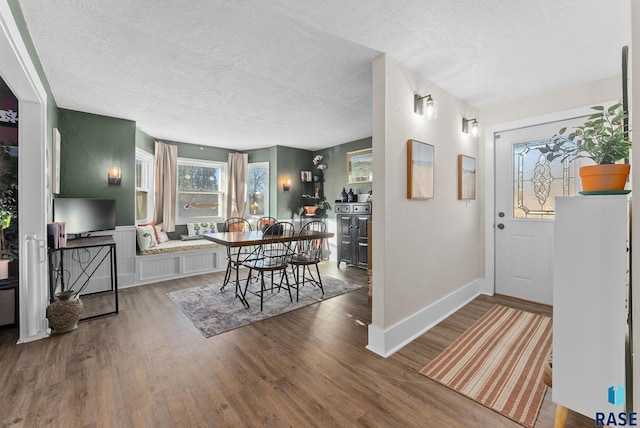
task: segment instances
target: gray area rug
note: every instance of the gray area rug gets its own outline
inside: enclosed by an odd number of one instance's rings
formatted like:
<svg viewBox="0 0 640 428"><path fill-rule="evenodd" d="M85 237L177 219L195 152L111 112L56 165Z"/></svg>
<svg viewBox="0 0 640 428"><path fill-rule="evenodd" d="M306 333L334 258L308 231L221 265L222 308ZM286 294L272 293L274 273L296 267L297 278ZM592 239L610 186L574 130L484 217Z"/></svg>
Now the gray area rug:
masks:
<svg viewBox="0 0 640 428"><path fill-rule="evenodd" d="M364 286L328 277L323 277L324 298L319 288L307 283L304 287L300 287L298 303L296 302L295 289L292 289L293 303L290 302L287 290L283 288L279 293L275 288L273 294L269 291L264 293L264 309L260 311L260 296L247 293L247 299L250 306L247 310L235 296L235 287L231 282L222 293L220 290L221 284L196 287L167 293L169 297L203 334L206 338L237 328L322 301L357 289ZM249 290L259 290L259 283L254 282L249 286Z"/></svg>

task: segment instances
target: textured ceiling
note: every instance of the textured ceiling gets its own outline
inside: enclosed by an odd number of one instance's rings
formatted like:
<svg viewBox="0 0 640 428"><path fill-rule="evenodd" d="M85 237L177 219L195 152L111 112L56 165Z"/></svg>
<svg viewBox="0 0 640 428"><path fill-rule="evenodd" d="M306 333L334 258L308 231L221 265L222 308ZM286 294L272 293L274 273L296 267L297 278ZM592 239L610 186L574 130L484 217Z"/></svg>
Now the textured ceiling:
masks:
<svg viewBox="0 0 640 428"><path fill-rule="evenodd" d="M627 0L395 0L325 0L321 2L302 0L228 0L179 2L162 0L19 0L23 14L59 107L134 120L144 132L158 138L241 150L277 145L317 149L363 138L372 135L371 61L383 51L453 94L479 108L554 89L620 74L620 48L628 43Z"/></svg>

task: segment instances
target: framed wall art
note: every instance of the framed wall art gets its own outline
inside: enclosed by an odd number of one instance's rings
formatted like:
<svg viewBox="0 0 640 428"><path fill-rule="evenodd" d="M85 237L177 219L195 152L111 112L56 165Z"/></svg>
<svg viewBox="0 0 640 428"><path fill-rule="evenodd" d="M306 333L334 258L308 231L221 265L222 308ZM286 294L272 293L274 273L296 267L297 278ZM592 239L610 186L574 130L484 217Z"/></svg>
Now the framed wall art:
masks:
<svg viewBox="0 0 640 428"><path fill-rule="evenodd" d="M432 199L434 196L434 146L429 144L414 140L408 140L407 153L407 199Z"/></svg>
<svg viewBox="0 0 640 428"><path fill-rule="evenodd" d="M458 155L458 200L476 200L476 160L475 158L463 155Z"/></svg>
<svg viewBox="0 0 640 428"><path fill-rule="evenodd" d="M356 151L348 152L346 156L347 166L347 172L348 184L352 184L372 182L372 148L365 149Z"/></svg>

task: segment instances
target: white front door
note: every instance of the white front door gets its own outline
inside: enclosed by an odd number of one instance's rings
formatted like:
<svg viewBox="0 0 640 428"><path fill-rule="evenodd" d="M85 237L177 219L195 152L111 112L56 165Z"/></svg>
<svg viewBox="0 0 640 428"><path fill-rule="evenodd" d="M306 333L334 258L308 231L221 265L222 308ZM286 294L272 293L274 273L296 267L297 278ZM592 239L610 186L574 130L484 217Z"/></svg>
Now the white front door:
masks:
<svg viewBox="0 0 640 428"><path fill-rule="evenodd" d="M555 196L572 196L579 190L579 179L576 175L576 165L561 162L559 158L549 163L539 149L564 126L569 130L585 121L583 117L495 133L495 185L496 189L495 216L495 293L551 305L553 296L553 240Z"/></svg>

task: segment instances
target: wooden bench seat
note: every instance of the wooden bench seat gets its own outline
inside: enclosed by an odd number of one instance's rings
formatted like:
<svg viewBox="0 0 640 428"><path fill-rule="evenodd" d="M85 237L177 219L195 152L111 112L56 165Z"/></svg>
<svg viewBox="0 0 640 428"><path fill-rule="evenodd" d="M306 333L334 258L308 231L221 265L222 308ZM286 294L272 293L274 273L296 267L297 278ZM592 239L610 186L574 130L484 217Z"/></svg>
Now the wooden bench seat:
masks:
<svg viewBox="0 0 640 428"><path fill-rule="evenodd" d="M218 248L222 246L216 243L203 239L197 240L189 240L185 241L181 240L171 240L145 250L139 251L138 254L143 256L150 255L164 254L181 251L186 251L199 250L211 248Z"/></svg>
<svg viewBox="0 0 640 428"><path fill-rule="evenodd" d="M224 270L226 266L225 260L226 250L224 246L202 239L197 240L171 240L144 251L138 251L135 257L135 284L138 285L179 278L216 271Z"/></svg>

